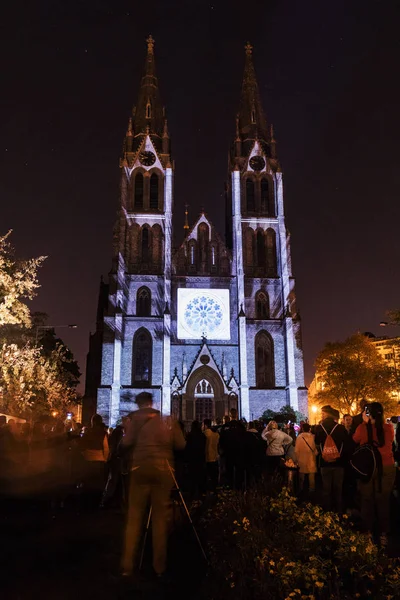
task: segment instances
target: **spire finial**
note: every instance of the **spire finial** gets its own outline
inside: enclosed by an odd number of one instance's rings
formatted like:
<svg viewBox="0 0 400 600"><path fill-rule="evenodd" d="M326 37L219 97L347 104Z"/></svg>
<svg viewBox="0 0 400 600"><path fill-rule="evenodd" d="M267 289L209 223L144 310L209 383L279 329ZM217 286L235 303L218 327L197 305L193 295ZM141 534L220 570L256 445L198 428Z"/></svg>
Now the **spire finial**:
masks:
<svg viewBox="0 0 400 600"><path fill-rule="evenodd" d="M146 40L148 47L148 54L153 54L155 41L151 34L150 34Z"/></svg>
<svg viewBox="0 0 400 600"><path fill-rule="evenodd" d="M133 135L132 126L132 117L130 117L128 122L128 126L127 133L126 135L130 137L131 136Z"/></svg>
<svg viewBox="0 0 400 600"><path fill-rule="evenodd" d="M188 210L189 206L186 202L185 207L185 217L184 230L185 232L189 230L188 215Z"/></svg>
<svg viewBox="0 0 400 600"><path fill-rule="evenodd" d="M251 42L247 42L245 46L246 55L249 56L253 55L252 54L253 46L249 43Z"/></svg>

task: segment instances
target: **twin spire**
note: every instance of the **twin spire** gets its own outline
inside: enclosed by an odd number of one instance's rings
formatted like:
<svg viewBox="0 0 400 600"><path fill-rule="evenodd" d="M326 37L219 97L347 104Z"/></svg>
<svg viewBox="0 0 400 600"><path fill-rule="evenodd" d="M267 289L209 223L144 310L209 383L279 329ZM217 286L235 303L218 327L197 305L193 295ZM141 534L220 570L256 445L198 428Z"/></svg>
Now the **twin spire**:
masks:
<svg viewBox="0 0 400 600"><path fill-rule="evenodd" d="M128 126L127 137L150 134L162 153L169 153L169 135L163 107L161 101L155 67L154 49L155 41L150 34L147 40L147 51L144 74L142 78L137 105L134 109ZM273 133L268 128L261 101L260 94L253 62L253 47L248 41L245 47L245 64L239 109L236 119L235 156L246 156L247 148L257 139L267 145L274 146Z"/></svg>
<svg viewBox="0 0 400 600"><path fill-rule="evenodd" d="M164 110L161 101L158 85L158 80L156 74L154 54L154 47L155 41L150 34L147 40L147 52L144 76L142 77L139 95L138 102L133 114L133 126L135 134L148 132L162 138L164 131Z"/></svg>

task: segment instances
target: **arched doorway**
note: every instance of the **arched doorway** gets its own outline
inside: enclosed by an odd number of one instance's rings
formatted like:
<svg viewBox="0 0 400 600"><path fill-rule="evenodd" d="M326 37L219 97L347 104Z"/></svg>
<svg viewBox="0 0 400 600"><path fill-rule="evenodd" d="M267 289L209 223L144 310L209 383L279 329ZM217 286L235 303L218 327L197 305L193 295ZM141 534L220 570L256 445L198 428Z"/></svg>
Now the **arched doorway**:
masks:
<svg viewBox="0 0 400 600"><path fill-rule="evenodd" d="M206 419L214 420L214 393L213 389L211 385L207 379L203 378L196 386L194 395L195 399L195 419L202 422Z"/></svg>
<svg viewBox="0 0 400 600"><path fill-rule="evenodd" d="M182 418L187 424L195 419L201 421L205 418L209 418L214 421L217 417L222 418L229 410L228 394L223 381L219 373L215 370L207 365L203 365L190 374L182 396Z"/></svg>

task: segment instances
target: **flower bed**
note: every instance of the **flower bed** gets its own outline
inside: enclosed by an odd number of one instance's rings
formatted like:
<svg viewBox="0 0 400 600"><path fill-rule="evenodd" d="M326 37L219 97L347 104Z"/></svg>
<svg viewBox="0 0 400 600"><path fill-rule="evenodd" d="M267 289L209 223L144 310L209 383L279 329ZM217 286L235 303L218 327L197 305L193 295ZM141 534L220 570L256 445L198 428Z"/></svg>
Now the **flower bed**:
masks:
<svg viewBox="0 0 400 600"><path fill-rule="evenodd" d="M380 552L367 535L354 531L347 519L310 504L299 506L286 488L275 497L269 497L257 490L242 494L231 492L223 492L214 506L207 511L202 520L208 545L211 567L204 583L203 596L211 599L282 600L302 599L313 600L344 600L358 598L372 598L376 600L392 600L400 598L400 566L397 560L390 559Z"/></svg>

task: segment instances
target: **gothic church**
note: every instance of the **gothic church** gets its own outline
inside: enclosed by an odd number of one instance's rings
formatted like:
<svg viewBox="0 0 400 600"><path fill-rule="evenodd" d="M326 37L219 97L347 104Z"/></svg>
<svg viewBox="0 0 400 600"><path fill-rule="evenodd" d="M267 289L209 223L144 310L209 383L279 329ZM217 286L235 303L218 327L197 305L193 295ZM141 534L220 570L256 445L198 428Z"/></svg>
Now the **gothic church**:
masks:
<svg viewBox="0 0 400 600"><path fill-rule="evenodd" d="M128 123L121 160L120 204L114 230L113 261L108 284L101 283L96 333L91 335L87 374L86 397L97 396L88 411L97 410L108 424L114 426L121 416L135 409L134 396L144 390L152 392L156 407L188 423L194 419L223 417L234 406L246 420L260 417L266 408L277 409L288 404L303 412L307 412L307 392L304 381L300 326L291 271L290 238L285 226L282 173L276 153L276 144L272 128L267 125L259 94L250 45L246 45L245 66L235 137L231 147L226 200L226 229L224 237L220 236L204 212L190 228L186 218L184 238L177 249L172 246L174 164L170 149L170 138L155 71L154 41L150 35L147 41L147 56L137 104Z"/></svg>

